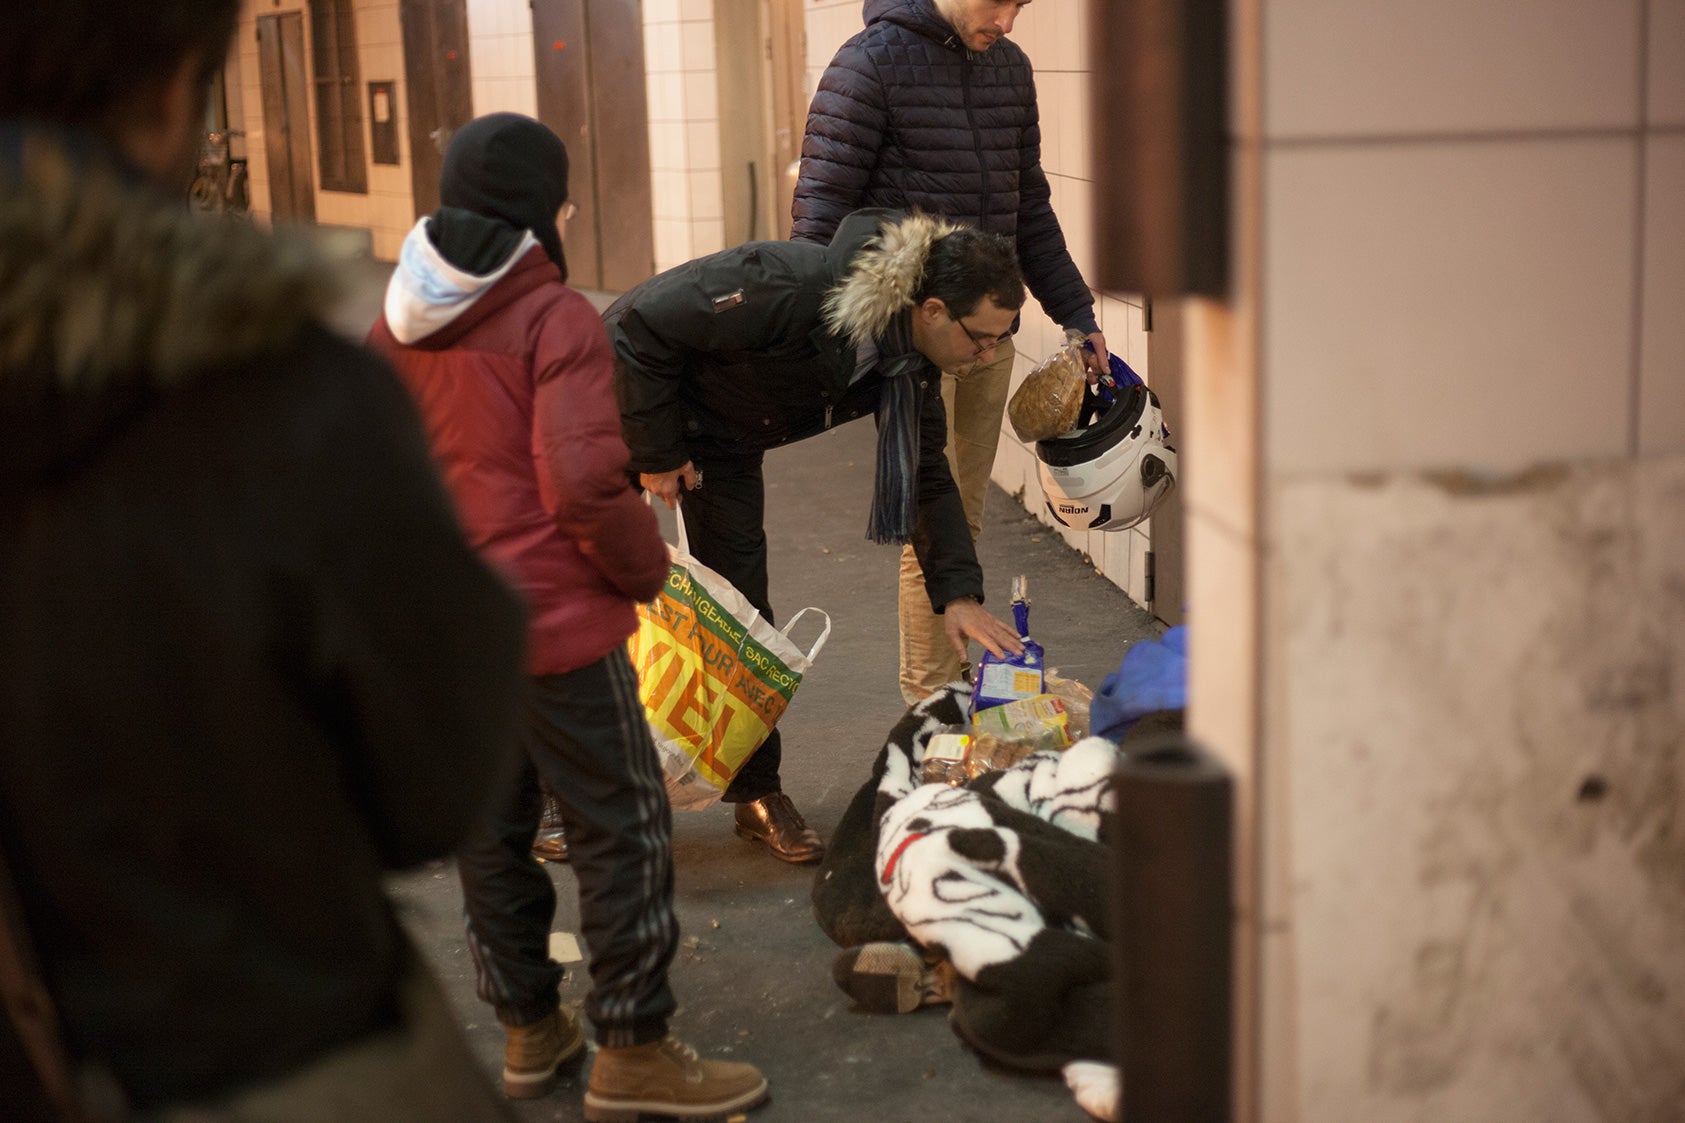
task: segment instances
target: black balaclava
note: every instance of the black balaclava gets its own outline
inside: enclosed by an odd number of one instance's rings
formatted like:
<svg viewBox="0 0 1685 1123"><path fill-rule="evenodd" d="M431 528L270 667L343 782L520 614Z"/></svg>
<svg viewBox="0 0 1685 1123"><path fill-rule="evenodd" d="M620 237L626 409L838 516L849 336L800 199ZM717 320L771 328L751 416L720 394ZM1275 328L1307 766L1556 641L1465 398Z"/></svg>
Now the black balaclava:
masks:
<svg viewBox="0 0 1685 1123"><path fill-rule="evenodd" d="M563 142L552 130L534 119L514 113L492 113L470 121L454 133L443 156L440 183L441 205L464 210L505 222L518 229L531 230L566 281L567 269L556 224L557 213L568 198L568 156Z"/></svg>

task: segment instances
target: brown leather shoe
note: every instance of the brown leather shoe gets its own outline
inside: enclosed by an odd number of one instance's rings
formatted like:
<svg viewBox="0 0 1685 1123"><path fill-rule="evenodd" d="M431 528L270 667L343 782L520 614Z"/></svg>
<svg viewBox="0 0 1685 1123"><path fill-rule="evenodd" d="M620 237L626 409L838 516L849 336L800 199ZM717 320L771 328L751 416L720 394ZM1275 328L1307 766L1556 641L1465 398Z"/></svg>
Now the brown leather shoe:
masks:
<svg viewBox="0 0 1685 1123"><path fill-rule="evenodd" d="M788 796L779 790L752 802L736 804L734 813L735 831L740 837L765 843L772 854L783 861L797 864L817 862L824 856L824 846L817 832L809 827Z"/></svg>
<svg viewBox="0 0 1685 1123"><path fill-rule="evenodd" d="M535 837L531 850L533 857L544 862L569 863L570 854L564 834L559 830L541 832Z"/></svg>
<svg viewBox="0 0 1685 1123"><path fill-rule="evenodd" d="M568 863L570 855L564 833L559 801L548 790L544 790L540 825L531 849L533 857L541 861L561 863Z"/></svg>

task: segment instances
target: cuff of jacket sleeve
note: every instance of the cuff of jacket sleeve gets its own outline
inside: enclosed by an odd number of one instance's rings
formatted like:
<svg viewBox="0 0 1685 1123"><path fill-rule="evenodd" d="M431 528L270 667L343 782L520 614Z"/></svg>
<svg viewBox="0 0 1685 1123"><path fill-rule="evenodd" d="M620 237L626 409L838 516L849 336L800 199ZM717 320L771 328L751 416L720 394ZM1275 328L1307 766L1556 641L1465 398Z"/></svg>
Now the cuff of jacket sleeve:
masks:
<svg viewBox="0 0 1685 1123"><path fill-rule="evenodd" d="M984 603L984 593L980 587L969 588L957 587L951 584L940 590L934 588L927 584L926 590L931 602L932 611L938 615L944 614L946 605L957 599L968 597L980 604Z"/></svg>
<svg viewBox="0 0 1685 1123"><path fill-rule="evenodd" d="M1093 306L1089 305L1060 325L1066 330L1082 332L1085 336L1100 330L1093 311Z"/></svg>

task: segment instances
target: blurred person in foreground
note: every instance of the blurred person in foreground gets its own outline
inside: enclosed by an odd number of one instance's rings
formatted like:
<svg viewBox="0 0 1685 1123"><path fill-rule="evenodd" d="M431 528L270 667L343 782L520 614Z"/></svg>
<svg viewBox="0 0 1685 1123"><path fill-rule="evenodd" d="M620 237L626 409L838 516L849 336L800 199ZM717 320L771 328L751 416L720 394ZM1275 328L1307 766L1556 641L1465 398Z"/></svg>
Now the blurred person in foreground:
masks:
<svg viewBox="0 0 1685 1123"><path fill-rule="evenodd" d="M533 682L519 779L457 855L480 998L492 1005L506 1033L504 1089L512 1097L540 1097L555 1087L557 1067L585 1049L581 1025L557 999L562 972L547 950L557 897L548 873L531 855L546 787L561 807L593 982L585 1006L600 1044L584 1098L586 1119L619 1121L643 1114L719 1118L765 1100L767 1081L749 1064L704 1060L666 1031L675 1006L667 971L676 949L670 807L625 641L636 629L635 604L654 599L669 575L668 555L653 512L630 484L613 392L610 351L601 320L587 298L567 286L562 243L569 215L567 152L553 132L532 118L500 112L473 120L454 134L441 164L440 210L416 224L406 239L370 344L395 365L421 407L433 446L472 542L515 581L530 605L528 668Z"/></svg>
<svg viewBox="0 0 1685 1123"><path fill-rule="evenodd" d="M337 287L307 251L244 226L196 220L185 209L209 80L228 54L239 0L62 0L0 6L0 525L0 857L5 933L18 957L1 964L9 997L35 973L52 1004L7 1002L0 1061L35 1074L7 1073L0 1114L244 1120L500 1120L508 1109L479 1068L382 889L385 873L449 854L513 764L523 639L520 603L464 541L407 392L387 368L321 326Z"/></svg>
<svg viewBox="0 0 1685 1123"><path fill-rule="evenodd" d="M809 111L792 211L792 239L823 244L831 240L844 216L864 205L913 208L1012 239L1030 292L1052 319L1093 346L1083 352L1090 382L1108 371L1108 347L1094 315L1094 300L1067 248L1041 161L1041 132L1032 66L1024 51L1007 37L1027 0L865 0L864 29L844 43L822 75ZM946 450L973 538L980 532L1016 351L1009 331L993 347L942 368L941 389L949 420ZM925 602L921 561L914 550L902 550L899 599L901 690L909 706L962 674L962 660L944 640L942 619Z"/></svg>
<svg viewBox="0 0 1685 1123"><path fill-rule="evenodd" d="M788 242L751 242L666 271L630 290L604 314L614 351L622 424L642 486L670 506L679 504L696 560L723 576L771 622L762 465L764 452L868 415L879 427L874 496L865 537L881 543L907 544L923 561L923 594L957 660L973 639L996 654L1022 651L1015 629L982 608L984 579L943 449L947 426L939 388L940 371L993 349L1013 322L1025 294L1012 244L999 236L889 209L867 209L845 218L827 246ZM739 835L766 845L773 856L792 863L821 861L824 845L782 788L780 732L775 728L725 790Z"/></svg>

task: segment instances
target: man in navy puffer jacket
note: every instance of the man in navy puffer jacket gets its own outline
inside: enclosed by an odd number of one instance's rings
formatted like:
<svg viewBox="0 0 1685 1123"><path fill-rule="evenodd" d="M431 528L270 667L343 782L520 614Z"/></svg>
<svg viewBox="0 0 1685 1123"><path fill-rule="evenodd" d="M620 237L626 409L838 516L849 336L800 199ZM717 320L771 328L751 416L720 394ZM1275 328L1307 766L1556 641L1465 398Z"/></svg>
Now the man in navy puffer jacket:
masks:
<svg viewBox="0 0 1685 1123"><path fill-rule="evenodd" d="M824 73L810 108L793 208L793 239L828 243L844 215L866 205L918 210L1014 238L1025 282L1048 315L1066 329L1091 340L1090 380L1107 369L1108 351L1094 314L1093 297L1071 257L1050 200L1050 187L1040 162L1040 130L1032 68L1024 51L1006 38L1026 0L865 0L863 30L843 44ZM979 532L1016 351L1010 336L979 348L972 361L943 372L942 389L949 421L947 452L973 537ZM900 683L909 705L960 675L961 665L926 597L922 572L911 549L903 550L900 583Z"/></svg>

